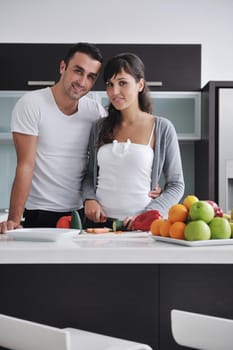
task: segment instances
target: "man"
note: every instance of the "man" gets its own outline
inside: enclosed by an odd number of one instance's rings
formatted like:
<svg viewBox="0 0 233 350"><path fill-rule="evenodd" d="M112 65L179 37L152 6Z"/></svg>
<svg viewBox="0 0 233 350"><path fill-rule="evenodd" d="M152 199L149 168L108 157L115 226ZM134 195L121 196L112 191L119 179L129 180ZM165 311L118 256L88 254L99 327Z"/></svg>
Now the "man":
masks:
<svg viewBox="0 0 233 350"><path fill-rule="evenodd" d="M23 215L25 219L23 227L55 227L57 221L61 216L69 215L72 210L79 210L83 207L81 192L81 186L86 167L88 140L92 122L106 114L104 108L95 101L85 96L93 87L102 66L102 55L94 45L86 43L78 43L71 48L60 64L60 80L52 87L29 92L24 95L17 103L13 111L11 128L17 156L17 167L11 193L9 214L7 221L0 223L0 233L21 227L20 223Z"/></svg>

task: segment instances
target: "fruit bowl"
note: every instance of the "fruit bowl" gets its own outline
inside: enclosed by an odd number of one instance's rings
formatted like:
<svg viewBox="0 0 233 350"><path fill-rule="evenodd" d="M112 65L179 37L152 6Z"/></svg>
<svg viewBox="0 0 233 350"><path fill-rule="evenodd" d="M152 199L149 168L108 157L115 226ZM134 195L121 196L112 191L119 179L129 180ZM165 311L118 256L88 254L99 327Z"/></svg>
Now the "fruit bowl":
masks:
<svg viewBox="0 0 233 350"><path fill-rule="evenodd" d="M158 236L152 235L153 239L156 241L174 244L191 247L210 246L230 245L233 245L233 240L232 238L228 239L217 239L201 240L191 241L180 239L174 239L174 238Z"/></svg>

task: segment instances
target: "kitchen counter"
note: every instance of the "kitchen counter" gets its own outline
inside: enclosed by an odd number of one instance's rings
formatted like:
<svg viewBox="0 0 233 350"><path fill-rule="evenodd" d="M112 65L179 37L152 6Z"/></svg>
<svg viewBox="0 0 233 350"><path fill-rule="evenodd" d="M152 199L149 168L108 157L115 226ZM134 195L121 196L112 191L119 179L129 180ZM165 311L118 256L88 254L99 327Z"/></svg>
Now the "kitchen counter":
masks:
<svg viewBox="0 0 233 350"><path fill-rule="evenodd" d="M128 238L122 236L98 238L93 235L86 237L72 233L72 236L63 237L55 242L28 242L8 240L3 234L0 238L0 264L1 286L0 313L23 318L61 328L71 327L148 344L155 350L175 350L182 349L173 340L170 325L170 313L173 308L233 319L233 305L232 301L233 289L233 245L190 247L156 241L151 236Z"/></svg>
<svg viewBox="0 0 233 350"><path fill-rule="evenodd" d="M173 244L155 241L151 236L139 238L124 238L119 235L115 238L95 238L95 236L82 237L74 233L73 237L62 238L56 242L34 242L12 241L6 240L4 236L0 237L0 263L5 264L46 264L55 264L59 263L66 264L142 264L233 264L233 245L206 246L196 247L189 247Z"/></svg>

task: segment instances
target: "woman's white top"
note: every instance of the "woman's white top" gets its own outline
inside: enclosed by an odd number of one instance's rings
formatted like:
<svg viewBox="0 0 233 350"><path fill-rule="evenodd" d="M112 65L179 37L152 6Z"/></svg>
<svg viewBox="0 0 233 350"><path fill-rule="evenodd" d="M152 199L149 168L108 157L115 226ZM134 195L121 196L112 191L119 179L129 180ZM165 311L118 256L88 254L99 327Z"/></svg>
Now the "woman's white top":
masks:
<svg viewBox="0 0 233 350"><path fill-rule="evenodd" d="M98 182L96 195L98 200L107 216L120 219L125 219L125 217L130 216L144 209L151 200L148 194L151 188L151 176L154 153L150 145L154 132L154 125L147 145L132 143L128 138L127 142L119 142L115 140L110 144L106 144L100 147L97 154L97 158L99 169Z"/></svg>

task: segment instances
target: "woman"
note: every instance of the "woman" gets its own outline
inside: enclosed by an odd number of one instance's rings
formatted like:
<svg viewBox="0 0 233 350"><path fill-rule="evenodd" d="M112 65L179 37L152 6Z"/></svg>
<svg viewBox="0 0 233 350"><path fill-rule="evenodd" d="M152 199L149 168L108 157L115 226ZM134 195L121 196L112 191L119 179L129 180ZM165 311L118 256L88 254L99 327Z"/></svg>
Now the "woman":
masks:
<svg viewBox="0 0 233 350"><path fill-rule="evenodd" d="M88 170L83 187L83 193L85 214L89 221L86 225L90 227L106 225L106 217L113 217L124 221L125 226L132 228L132 220L139 214L145 211L156 209L165 217L170 206L179 202L184 192L184 181L179 147L176 132L171 122L164 118L152 115L152 106L148 89L144 75L144 65L140 58L132 53L122 53L109 60L104 70L104 80L106 84L106 90L110 103L107 117L102 119L93 125L89 143L89 159ZM165 185L161 194L152 198L147 194L157 186L163 173Z"/></svg>

